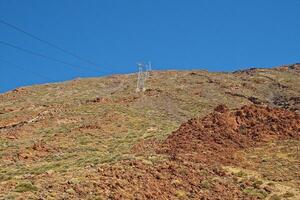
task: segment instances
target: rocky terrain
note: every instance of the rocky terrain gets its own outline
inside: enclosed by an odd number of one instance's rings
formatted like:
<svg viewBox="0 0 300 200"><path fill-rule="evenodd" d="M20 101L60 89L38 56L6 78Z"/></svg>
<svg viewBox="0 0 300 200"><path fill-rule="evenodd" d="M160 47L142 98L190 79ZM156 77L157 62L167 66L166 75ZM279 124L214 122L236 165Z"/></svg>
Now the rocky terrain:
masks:
<svg viewBox="0 0 300 200"><path fill-rule="evenodd" d="M0 95L0 199L273 199L300 199L300 193L300 120L299 116L300 104L300 64L295 64L268 69L251 69L229 73L215 73L204 71L153 71L147 80L145 92L135 93L136 74L118 75L100 78L78 79L62 83L48 84L19 88Z"/></svg>

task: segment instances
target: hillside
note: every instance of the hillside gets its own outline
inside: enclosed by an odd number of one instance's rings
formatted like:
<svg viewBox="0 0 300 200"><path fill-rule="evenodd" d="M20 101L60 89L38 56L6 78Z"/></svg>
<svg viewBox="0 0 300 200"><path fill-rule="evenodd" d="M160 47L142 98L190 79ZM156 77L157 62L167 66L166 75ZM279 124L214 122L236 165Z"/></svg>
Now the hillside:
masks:
<svg viewBox="0 0 300 200"><path fill-rule="evenodd" d="M218 199L235 199L280 198L297 199L300 194L299 154L300 72L300 64L296 64L268 69L251 69L229 73L215 73L204 71L152 71L146 84L147 90L142 93L135 93L136 74L72 80L67 82L19 88L0 95L0 198L9 199L136 199ZM228 121L219 124L217 129L200 128L202 132L218 130L217 134L230 129L230 136L221 134L219 138L208 137L211 143L204 154L199 150L208 140L199 139L199 131L187 136L178 133L187 133L185 129L180 132L185 123L189 123L191 118L200 119L209 119L210 124L217 124L216 118L208 118L214 113L229 114L230 110L241 109L244 113L245 105L251 105L248 110L256 110L253 115L254 121L241 118L245 126L232 128ZM240 135L243 131L243 139L234 140L231 134ZM255 133L264 139L256 140L251 136ZM233 140L244 148L231 146ZM221 152L219 160L216 153L215 148ZM225 156L229 151L233 157L229 158ZM259 113L263 113L261 118L256 118ZM273 126L269 125L272 118Z"/></svg>

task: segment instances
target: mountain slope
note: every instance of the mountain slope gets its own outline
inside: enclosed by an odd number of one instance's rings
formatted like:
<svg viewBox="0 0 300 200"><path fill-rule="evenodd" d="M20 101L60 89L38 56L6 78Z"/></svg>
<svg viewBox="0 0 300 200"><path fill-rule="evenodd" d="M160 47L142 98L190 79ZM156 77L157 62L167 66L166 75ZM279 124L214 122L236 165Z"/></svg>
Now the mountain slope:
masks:
<svg viewBox="0 0 300 200"><path fill-rule="evenodd" d="M152 163L151 159L164 159L162 155L157 155L152 149L136 148L143 141L162 141L184 122L191 118L205 116L220 104L225 104L231 109L250 104L267 105L288 109L299 113L300 105L300 65L296 64L272 69L253 69L229 73L212 73L205 71L153 71L147 82L147 90L143 93L135 93L136 75L118 75L100 78L79 79L62 83L41 85L19 88L13 91L0 95L0 182L0 193L4 196L20 196L19 188L27 190L26 195L37 197L41 188L42 182L52 176L53 185L65 185L64 181L69 181L86 168L96 168L105 164L117 163L123 160L141 160ZM58 194L59 198L70 195L77 196L69 192L65 191ZM50 196L55 190L51 192L42 191L44 195Z"/></svg>

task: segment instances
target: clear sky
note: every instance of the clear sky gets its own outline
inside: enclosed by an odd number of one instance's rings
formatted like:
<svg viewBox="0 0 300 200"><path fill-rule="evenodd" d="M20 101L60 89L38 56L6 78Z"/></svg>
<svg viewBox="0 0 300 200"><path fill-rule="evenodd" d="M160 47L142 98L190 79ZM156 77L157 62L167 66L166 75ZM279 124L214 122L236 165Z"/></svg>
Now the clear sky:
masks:
<svg viewBox="0 0 300 200"><path fill-rule="evenodd" d="M57 59L80 66L80 69L32 55L4 45L0 43L0 86L0 93L20 86L55 81L69 80L78 77L83 77L105 75L113 73L127 73L136 71L136 62L152 60L154 69L207 69L213 71L230 71L247 67L268 67L291 63L300 62L300 0L171 0L28 0L0 0L0 19L5 21L41 38L98 64L100 70L95 70L90 64L63 53L0 23L0 41L5 42ZM11 62L10 64L3 62L3 60Z"/></svg>

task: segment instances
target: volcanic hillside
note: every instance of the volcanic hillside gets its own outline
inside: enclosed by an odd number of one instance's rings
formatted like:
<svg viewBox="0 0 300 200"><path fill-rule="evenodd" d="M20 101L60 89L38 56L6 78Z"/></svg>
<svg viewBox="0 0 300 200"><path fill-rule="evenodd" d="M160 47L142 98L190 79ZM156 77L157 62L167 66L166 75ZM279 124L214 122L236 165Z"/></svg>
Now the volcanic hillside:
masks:
<svg viewBox="0 0 300 200"><path fill-rule="evenodd" d="M126 160L119 163L99 168L97 172L89 175L94 179L98 179L99 183L98 188L102 194L108 191L105 197L115 199L241 199L277 199L283 197L289 199L297 199L300 194L299 186L300 180L300 166L296 164L299 160L299 154L295 148L300 144L300 116L294 112L281 109L251 105L230 111L224 105L220 105L210 114L203 118L192 119L184 123L165 140L157 143L153 148L156 152L169 155L164 159L148 161L144 160ZM262 177L252 174L250 166L243 166L244 158L235 152L244 150L251 151L256 147L268 149L267 144L285 143L292 143L289 147L289 156L294 162L285 163L285 167L291 172L285 172L279 176L287 175L292 177L285 177L285 180L295 180L295 185L282 189L284 181L279 179L275 181L273 176L266 174ZM273 160L268 164L282 165L286 160ZM239 169L244 168L247 172L241 171L230 173L232 169ZM101 185L101 181L109 184ZM274 185L279 183L280 186Z"/></svg>
<svg viewBox="0 0 300 200"><path fill-rule="evenodd" d="M300 65L296 64L268 69L252 69L228 73L213 73L205 71L152 71L146 82L146 92L135 93L137 74L119 75L100 78L78 79L61 83L39 85L19 88L0 95L0 199L165 199L235 199L280 198L297 199L299 194L299 144L300 74Z"/></svg>
<svg viewBox="0 0 300 200"><path fill-rule="evenodd" d="M240 149L252 147L264 142L268 142L276 140L291 139L300 139L300 116L294 112L291 112L286 110L266 107L250 106L243 106L242 108L231 111L224 105L219 105L214 112L203 118L198 118L192 119L187 122L182 124L179 129L170 135L163 143L161 148L176 159L191 160L198 162L208 163L215 162L225 164L234 162L234 152Z"/></svg>

